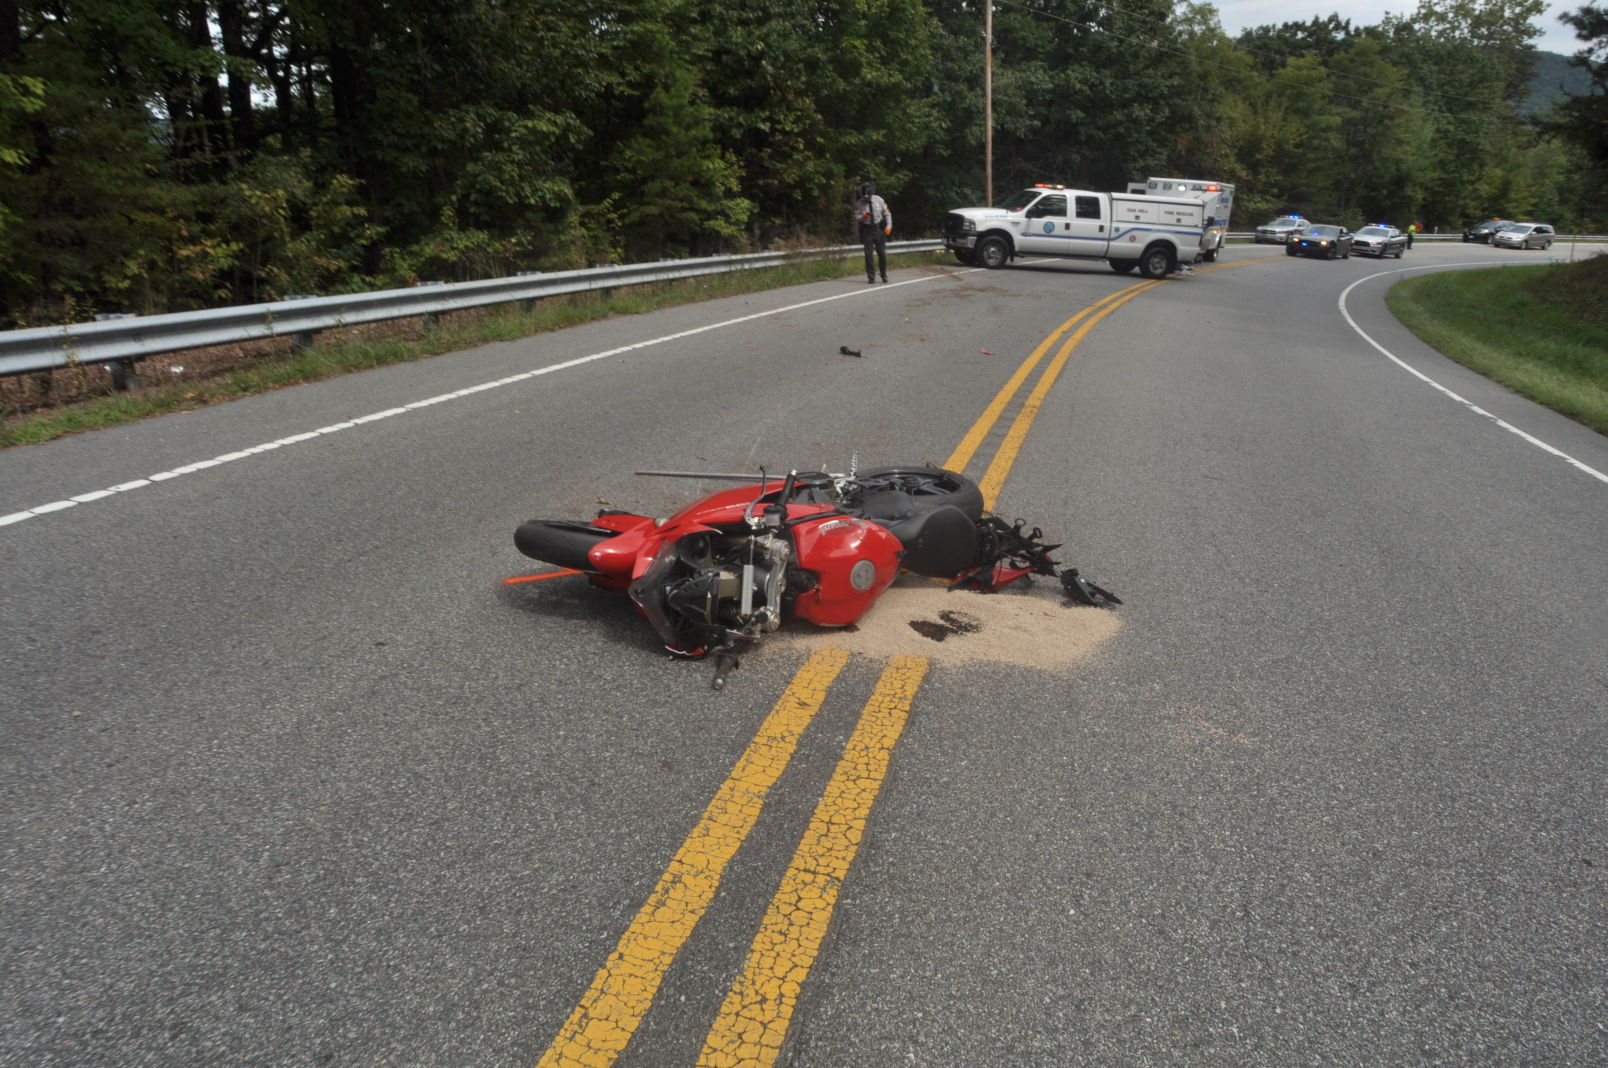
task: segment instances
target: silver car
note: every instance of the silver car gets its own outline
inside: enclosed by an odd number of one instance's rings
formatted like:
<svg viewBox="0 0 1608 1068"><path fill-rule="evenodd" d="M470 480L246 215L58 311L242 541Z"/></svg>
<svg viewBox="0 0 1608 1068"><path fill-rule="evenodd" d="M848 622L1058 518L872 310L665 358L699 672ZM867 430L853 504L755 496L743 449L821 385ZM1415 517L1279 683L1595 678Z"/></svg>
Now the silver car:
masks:
<svg viewBox="0 0 1608 1068"><path fill-rule="evenodd" d="M1544 249L1549 248L1556 235L1553 227L1547 224L1533 223L1510 223L1504 228L1494 233L1491 238L1491 244L1496 247L1527 249L1533 248Z"/></svg>
<svg viewBox="0 0 1608 1068"><path fill-rule="evenodd" d="M1313 225L1307 220L1293 214L1276 218L1257 228L1254 233L1254 243L1287 244L1292 236L1307 232Z"/></svg>
<svg viewBox="0 0 1608 1068"><path fill-rule="evenodd" d="M1390 256L1401 258L1408 244L1407 235L1395 228L1375 225L1362 227L1355 232L1352 251L1358 254L1371 255L1381 259Z"/></svg>

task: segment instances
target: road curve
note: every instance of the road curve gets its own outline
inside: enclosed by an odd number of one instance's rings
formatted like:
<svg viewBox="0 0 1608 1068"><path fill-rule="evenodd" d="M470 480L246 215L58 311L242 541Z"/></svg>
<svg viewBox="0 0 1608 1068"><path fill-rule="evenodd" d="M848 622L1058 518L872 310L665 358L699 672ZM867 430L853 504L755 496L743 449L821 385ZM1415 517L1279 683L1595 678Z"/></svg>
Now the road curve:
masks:
<svg viewBox="0 0 1608 1068"><path fill-rule="evenodd" d="M0 454L0 690L5 821L0 1065L899 1064L1596 1063L1608 1057L1606 757L1608 440L1448 363L1394 323L1382 298L1401 271L1532 264L1555 256L1425 243L1400 262L1287 260L1278 249L1234 248L1214 267L1152 285L1096 267L1038 262L990 273L936 262L877 286L832 281L593 324ZM662 514L702 488L633 471L847 466L956 461L1126 602L1113 616L1061 607L1046 589L1000 601L900 587L860 634L795 636L747 656L724 693L709 692L707 666L667 660L622 600L569 579L504 585L535 570L510 543L522 519L626 507ZM984 620L982 632L937 642L906 625L945 610Z"/></svg>

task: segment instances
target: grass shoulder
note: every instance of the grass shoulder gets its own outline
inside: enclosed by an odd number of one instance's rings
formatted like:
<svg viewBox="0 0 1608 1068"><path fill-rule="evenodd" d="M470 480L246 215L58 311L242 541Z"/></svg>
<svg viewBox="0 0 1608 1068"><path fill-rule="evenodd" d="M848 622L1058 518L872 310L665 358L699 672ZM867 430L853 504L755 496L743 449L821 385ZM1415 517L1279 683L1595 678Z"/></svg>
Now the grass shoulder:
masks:
<svg viewBox="0 0 1608 1068"><path fill-rule="evenodd" d="M1569 264L1549 264L1518 271L1505 267L1437 273L1399 281L1386 296L1389 309L1422 340L1450 358L1601 433L1608 433L1608 254Z"/></svg>

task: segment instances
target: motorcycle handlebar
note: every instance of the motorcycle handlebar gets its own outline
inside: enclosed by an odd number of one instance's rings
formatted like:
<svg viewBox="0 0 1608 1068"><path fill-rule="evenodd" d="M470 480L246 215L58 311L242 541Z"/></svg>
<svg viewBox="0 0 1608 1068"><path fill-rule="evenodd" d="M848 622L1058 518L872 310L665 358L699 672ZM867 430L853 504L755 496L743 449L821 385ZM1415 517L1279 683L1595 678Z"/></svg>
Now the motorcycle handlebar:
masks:
<svg viewBox="0 0 1608 1068"><path fill-rule="evenodd" d="M689 472L671 471L636 471L635 475L646 477L673 477L697 479L748 481L763 479L763 473L756 472L738 473Z"/></svg>

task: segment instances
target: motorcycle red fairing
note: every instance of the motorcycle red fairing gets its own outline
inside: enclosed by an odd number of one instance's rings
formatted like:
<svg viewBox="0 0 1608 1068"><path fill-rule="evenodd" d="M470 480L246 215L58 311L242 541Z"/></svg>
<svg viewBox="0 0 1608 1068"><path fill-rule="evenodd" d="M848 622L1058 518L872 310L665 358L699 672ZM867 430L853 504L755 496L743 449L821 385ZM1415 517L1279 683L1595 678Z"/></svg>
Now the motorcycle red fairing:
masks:
<svg viewBox="0 0 1608 1068"><path fill-rule="evenodd" d="M1037 529L1028 533L984 512L978 487L963 475L934 468L892 467L842 475L790 473L784 481L769 480L713 492L663 520L606 510L589 523L535 518L517 528L514 543L525 555L585 574L599 587L627 593L673 654L692 657L719 650L716 689L736 663L735 648L795 618L828 627L855 623L903 569L988 591L1032 573L1057 575L1068 593L1085 603L1109 607L1121 601L1053 560Z"/></svg>

